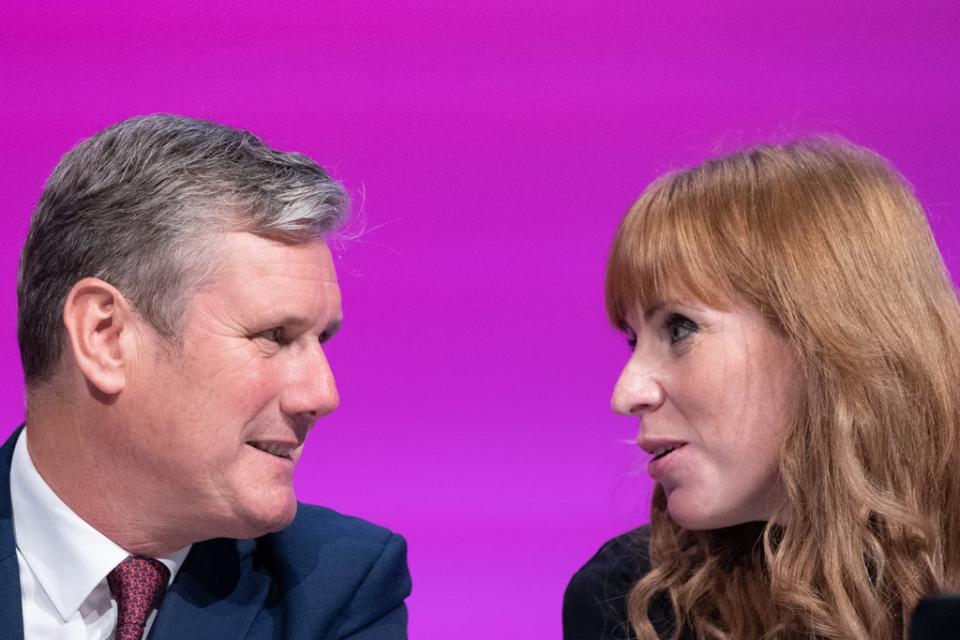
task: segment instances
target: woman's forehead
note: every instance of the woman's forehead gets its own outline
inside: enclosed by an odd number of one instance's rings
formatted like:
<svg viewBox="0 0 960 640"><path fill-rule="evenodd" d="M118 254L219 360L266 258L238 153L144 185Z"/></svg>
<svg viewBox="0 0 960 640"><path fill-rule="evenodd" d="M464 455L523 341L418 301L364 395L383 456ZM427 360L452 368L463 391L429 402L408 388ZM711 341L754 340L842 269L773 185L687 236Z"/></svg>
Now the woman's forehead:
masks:
<svg viewBox="0 0 960 640"><path fill-rule="evenodd" d="M610 274L607 290L608 298L607 302L612 322L621 326L628 318L639 319L650 312L671 304L683 304L695 306L705 306L720 309L727 309L734 305L739 296L734 293L727 278L720 277L700 276L687 272L669 274L661 273L635 271L631 273Z"/></svg>

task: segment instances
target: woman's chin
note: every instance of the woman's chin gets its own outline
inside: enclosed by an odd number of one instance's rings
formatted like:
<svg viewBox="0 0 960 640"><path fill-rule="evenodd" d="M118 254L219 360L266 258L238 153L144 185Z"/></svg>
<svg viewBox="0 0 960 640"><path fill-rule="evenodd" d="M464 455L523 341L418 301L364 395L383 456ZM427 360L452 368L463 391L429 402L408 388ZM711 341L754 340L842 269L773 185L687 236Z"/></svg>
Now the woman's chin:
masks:
<svg viewBox="0 0 960 640"><path fill-rule="evenodd" d="M693 531L717 529L739 524L743 520L739 520L733 514L721 513L705 508L699 504L691 504L689 500L685 500L686 496L675 491L668 497L667 511L672 521L682 528Z"/></svg>

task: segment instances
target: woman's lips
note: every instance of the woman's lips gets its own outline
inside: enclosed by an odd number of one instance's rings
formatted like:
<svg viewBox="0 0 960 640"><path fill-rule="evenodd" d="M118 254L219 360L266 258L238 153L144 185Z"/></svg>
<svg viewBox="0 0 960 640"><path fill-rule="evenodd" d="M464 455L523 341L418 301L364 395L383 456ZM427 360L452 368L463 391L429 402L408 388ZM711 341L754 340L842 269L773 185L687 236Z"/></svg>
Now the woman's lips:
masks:
<svg viewBox="0 0 960 640"><path fill-rule="evenodd" d="M676 443L678 444L666 445L654 448L653 454L654 456L648 465L648 473L654 480L658 480L662 477L670 473L682 459L685 454L682 450L686 447L686 443Z"/></svg>

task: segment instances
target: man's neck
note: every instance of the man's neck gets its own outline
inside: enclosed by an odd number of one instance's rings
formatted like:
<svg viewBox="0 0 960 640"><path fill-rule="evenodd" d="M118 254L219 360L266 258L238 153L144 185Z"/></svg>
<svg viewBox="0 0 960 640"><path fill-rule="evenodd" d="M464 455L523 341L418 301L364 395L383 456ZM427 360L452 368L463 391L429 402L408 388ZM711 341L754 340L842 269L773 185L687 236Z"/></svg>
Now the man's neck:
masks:
<svg viewBox="0 0 960 640"><path fill-rule="evenodd" d="M151 508L155 502L130 478L135 476L115 459L107 459L103 450L95 444L101 431L124 427L110 423L111 416L86 406L83 411L64 410L65 402L40 402L28 396L27 420L29 456L42 479L73 512L119 546L131 553L154 557L162 556L195 542L183 530L184 524L181 518L167 517ZM86 417L85 422L78 419L81 415Z"/></svg>

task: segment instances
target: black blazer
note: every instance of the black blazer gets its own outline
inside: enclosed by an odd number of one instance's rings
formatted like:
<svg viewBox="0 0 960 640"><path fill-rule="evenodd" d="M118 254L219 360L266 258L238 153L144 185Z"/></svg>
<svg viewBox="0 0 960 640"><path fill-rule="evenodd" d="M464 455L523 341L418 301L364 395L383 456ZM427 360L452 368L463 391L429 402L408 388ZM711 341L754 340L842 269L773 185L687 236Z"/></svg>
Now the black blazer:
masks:
<svg viewBox="0 0 960 640"><path fill-rule="evenodd" d="M404 539L367 522L315 506L299 505L296 518L288 529L252 540L215 539L194 544L164 599L150 633L150 640L183 640L193 638L269 639L406 640L407 614L404 600L411 591ZM0 633L4 639L23 639L21 596L10 493L10 466L18 429L0 450Z"/></svg>
<svg viewBox="0 0 960 640"><path fill-rule="evenodd" d="M649 526L644 526L610 540L573 576L564 594L563 609L563 640L635 640L627 620L626 601L632 586L650 570L649 549ZM668 638L673 633L674 621L669 601L664 597L654 597L648 613L660 638Z"/></svg>

